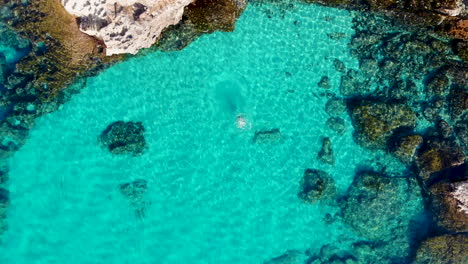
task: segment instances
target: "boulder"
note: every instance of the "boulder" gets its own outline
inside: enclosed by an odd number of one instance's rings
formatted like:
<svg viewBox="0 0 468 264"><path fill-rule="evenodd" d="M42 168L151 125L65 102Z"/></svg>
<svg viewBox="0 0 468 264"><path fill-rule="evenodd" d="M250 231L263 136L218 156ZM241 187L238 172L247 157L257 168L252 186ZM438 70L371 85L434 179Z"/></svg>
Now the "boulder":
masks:
<svg viewBox="0 0 468 264"><path fill-rule="evenodd" d="M330 117L326 122L327 127L339 134L341 134L340 135L344 133L346 129L346 127L344 119L337 117Z"/></svg>
<svg viewBox="0 0 468 264"><path fill-rule="evenodd" d="M328 200L334 198L336 190L335 183L333 179L325 172L320 170L314 169L306 169L303 176L301 183L300 191L297 196L305 202L310 203L315 203L321 200Z"/></svg>
<svg viewBox="0 0 468 264"><path fill-rule="evenodd" d="M144 135L145 130L141 122L132 122L116 121L108 126L101 134L100 139L101 144L108 149L111 153L116 154L131 154L134 156L141 155L146 148L146 141Z"/></svg>
<svg viewBox="0 0 468 264"><path fill-rule="evenodd" d="M318 87L325 89L330 89L331 87L331 85L330 80L328 76L323 76L320 80L317 85L318 85Z"/></svg>
<svg viewBox="0 0 468 264"><path fill-rule="evenodd" d="M322 147L317 156L317 159L322 162L328 164L333 165L335 160L334 159L334 154L332 148L332 143L330 139L330 138L327 137L323 139L322 143Z"/></svg>
<svg viewBox="0 0 468 264"><path fill-rule="evenodd" d="M434 174L443 170L463 164L465 160L465 155L462 149L455 141L451 140L442 140L437 137L428 137L425 141L418 152L416 160L417 165L420 172L420 176L425 182L429 182Z"/></svg>
<svg viewBox="0 0 468 264"><path fill-rule="evenodd" d="M355 138L357 142L364 147L385 149L387 145L387 141L398 128L414 128L416 125L416 115L411 108L404 104L389 103L381 102L362 102L351 109L351 116L355 130Z"/></svg>
<svg viewBox="0 0 468 264"><path fill-rule="evenodd" d="M468 232L468 180L452 183L448 181L439 182L431 186L429 190L431 201L431 210L433 214L434 221L438 226L443 228L452 232Z"/></svg>
<svg viewBox="0 0 468 264"><path fill-rule="evenodd" d="M328 100L325 106L325 111L331 116L339 116L343 114L346 110L346 104L344 100L342 99L336 98L332 98Z"/></svg>
<svg viewBox="0 0 468 264"><path fill-rule="evenodd" d="M341 73L346 73L346 69L347 71L345 64L340 60L335 58L333 61L334 66L335 70Z"/></svg>
<svg viewBox="0 0 468 264"><path fill-rule="evenodd" d="M417 251L416 254L415 264L449 264L468 263L468 234L464 233L459 234L449 234L430 238L422 242Z"/></svg>

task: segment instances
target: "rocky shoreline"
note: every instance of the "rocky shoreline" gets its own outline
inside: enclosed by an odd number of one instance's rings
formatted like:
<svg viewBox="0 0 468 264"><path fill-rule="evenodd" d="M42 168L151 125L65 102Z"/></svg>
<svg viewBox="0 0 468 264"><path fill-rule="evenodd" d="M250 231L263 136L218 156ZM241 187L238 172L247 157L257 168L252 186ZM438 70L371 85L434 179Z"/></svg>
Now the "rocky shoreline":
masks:
<svg viewBox="0 0 468 264"><path fill-rule="evenodd" d="M468 259L466 247L468 227L467 193L468 169L465 159L468 152L468 11L462 0L434 1L376 1L372 0L362 1L347 0L319 1L310 2L364 12L354 19L355 34L349 44L351 52L359 61L359 70L345 68L339 61L335 61L335 68L342 73L340 91L326 107L331 117L327 124L341 134L345 126L336 113L348 112L353 122L356 142L365 148L384 150L400 159L409 168L409 175L393 178L380 172L359 172L343 200L339 201L344 221L370 241L355 245L356 249L369 248L373 253L366 256L348 254L349 258L368 259L376 258L375 251L399 255L388 246L408 238L403 233L408 232L410 219L402 224L395 223L392 208L397 211L405 208L404 200L398 201L390 207L385 207L391 197L409 195L411 202L418 203L429 211L432 223L425 237L414 241L415 250L398 261L405 261L414 257L417 263L456 263ZM0 102L6 113L0 127L0 133L3 139L0 149L0 156L4 161L23 145L37 117L56 110L80 89L81 85L68 86L85 82L87 77L97 74L105 68L126 58L131 55L116 55L105 38L92 37L82 32L89 20L78 19L68 13L59 1L41 0L27 2L18 0L10 1L3 0L0 4L3 22L18 34L18 48L26 54L14 65L2 68L0 76L5 82ZM219 30L232 31L237 18L248 4L241 0L224 0L214 1L197 0L192 3L188 2L178 23L166 28L149 51L157 49L165 51L180 50L201 35ZM309 168L304 176L300 198L310 203L316 202L325 196L328 201L334 191L329 176ZM7 169L2 170L0 196L0 219L4 218L9 199L6 185ZM317 156L332 166L331 143L327 141L325 150ZM423 121L429 124L423 133L414 129ZM381 233L369 233L369 227L381 230ZM389 234L388 227L404 231ZM368 197L361 203L356 203L356 197ZM416 199L418 192L423 193L424 201ZM326 89L326 77L320 83ZM379 214L383 219L370 219ZM312 256L318 259L332 256ZM363 213L370 208L372 215ZM370 223L358 218L367 217ZM128 185L121 189L126 193ZM411 192L404 191L410 185ZM135 53L134 45L129 51Z"/></svg>

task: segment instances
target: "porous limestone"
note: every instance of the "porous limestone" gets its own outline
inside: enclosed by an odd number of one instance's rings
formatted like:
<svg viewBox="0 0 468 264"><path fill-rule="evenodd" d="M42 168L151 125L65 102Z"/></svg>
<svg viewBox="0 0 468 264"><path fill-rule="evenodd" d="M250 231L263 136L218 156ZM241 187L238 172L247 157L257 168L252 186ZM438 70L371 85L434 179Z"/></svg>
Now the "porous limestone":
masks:
<svg viewBox="0 0 468 264"><path fill-rule="evenodd" d="M82 32L95 37L103 41L106 47L106 55L127 53L136 54L140 49L149 47L156 42L164 29L171 25L175 25L181 20L185 7L195 0L61 0L62 4L68 12L76 17Z"/></svg>

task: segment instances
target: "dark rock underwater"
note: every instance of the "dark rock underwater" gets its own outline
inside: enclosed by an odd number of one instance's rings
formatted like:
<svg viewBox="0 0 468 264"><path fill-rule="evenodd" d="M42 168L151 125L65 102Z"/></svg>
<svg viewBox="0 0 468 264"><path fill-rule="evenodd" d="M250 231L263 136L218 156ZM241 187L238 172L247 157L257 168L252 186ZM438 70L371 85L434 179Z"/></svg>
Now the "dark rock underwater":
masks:
<svg viewBox="0 0 468 264"><path fill-rule="evenodd" d="M351 52L359 61L359 70L346 68L340 61L334 61L335 67L343 73L340 82L340 94L331 98L325 108L330 117L326 124L339 134L347 128L341 116L347 114L351 117L357 143L368 149L382 149L400 159L407 167L407 175L388 175L383 171L359 171L346 193L339 197L334 188L332 179L325 172L306 168L298 197L311 204L320 201L336 203L340 209L339 218L363 238L362 242L353 244L354 252L343 252L330 245L323 248L318 255L305 252L290 251L265 263L412 263L468 263L467 247L468 213L459 209L461 202L454 193L455 189L468 181L468 169L465 159L468 149L468 51L467 14L462 11L455 15L458 1L355 1L339 0L335 1L317 1L321 4L352 8L362 12L355 16L354 23L355 33L349 46ZM1 158L6 159L23 145L36 118L56 110L84 85L87 77L96 74L127 56L104 57L102 43L79 32L74 20L62 11L51 1L5 1L0 3L3 25L0 41L14 47L17 58L9 61L1 54L0 82L3 119L0 128L2 139L0 150ZM183 21L167 30L155 48L167 51L182 49L201 34L218 30L233 31L236 19L245 7L245 3L226 0L214 1L199 1L188 7ZM102 144L114 154L142 155L145 148L142 124L121 122L109 126L100 137ZM119 185L120 191L140 217L144 217L146 182L137 180ZM9 199L6 168L0 176L0 221L5 218ZM268 143L282 141L282 136L278 128L265 131L257 131L252 139L254 143ZM333 165L333 143L324 135L323 148L315 157L325 163ZM406 208L415 204L421 208L421 215L415 219L403 219L399 217ZM318 84L325 90L330 87L330 80L325 75ZM52 26L59 21L65 24L64 28L56 29ZM72 88L64 89L70 85L82 82ZM262 4L256 0L251 4Z"/></svg>

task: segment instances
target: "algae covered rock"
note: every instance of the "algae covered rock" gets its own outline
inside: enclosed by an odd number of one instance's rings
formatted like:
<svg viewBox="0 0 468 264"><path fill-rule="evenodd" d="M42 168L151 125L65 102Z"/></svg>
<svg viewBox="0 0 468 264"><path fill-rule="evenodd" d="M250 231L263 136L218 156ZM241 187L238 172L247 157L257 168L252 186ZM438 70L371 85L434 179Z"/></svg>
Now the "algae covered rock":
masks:
<svg viewBox="0 0 468 264"><path fill-rule="evenodd" d="M275 128L274 129L268 130L262 130L256 131L253 138L253 142L256 143L276 143L281 141L282 139L282 135L279 129Z"/></svg>
<svg viewBox="0 0 468 264"><path fill-rule="evenodd" d="M379 102L365 102L352 108L351 112L351 116L356 133L355 136L357 142L364 147L373 148L385 148L388 140L396 129L403 128L412 128L416 126L416 115L409 106L402 104Z"/></svg>
<svg viewBox="0 0 468 264"><path fill-rule="evenodd" d="M333 179L324 171L319 170L315 169L306 169L303 176L301 183L300 191L297 196L304 201L308 203L315 203L321 200L327 200L333 198L335 194L336 190L335 183Z"/></svg>
<svg viewBox="0 0 468 264"><path fill-rule="evenodd" d="M418 148L422 143L424 138L420 135L414 134L416 135L411 135L405 136L399 139L398 140L395 147L393 154L403 162L408 164L412 162Z"/></svg>
<svg viewBox="0 0 468 264"><path fill-rule="evenodd" d="M333 61L333 63L335 70L342 73L346 73L347 68L346 67L344 63L340 60L335 58Z"/></svg>
<svg viewBox="0 0 468 264"><path fill-rule="evenodd" d="M7 213L7 209L10 203L10 196L9 191L3 188L0 188L0 235L5 231L7 227L6 224Z"/></svg>
<svg viewBox="0 0 468 264"><path fill-rule="evenodd" d="M325 111L331 116L339 116L343 114L346 110L346 104L344 100L343 99L335 98L330 98L325 105Z"/></svg>
<svg viewBox="0 0 468 264"><path fill-rule="evenodd" d="M468 110L468 87L457 86L453 86L448 97L449 112L452 119L453 120L455 120L467 110Z"/></svg>
<svg viewBox="0 0 468 264"><path fill-rule="evenodd" d="M103 146L107 148L111 153L116 154L131 154L135 156L142 154L146 147L146 141L144 135L145 130L141 122L132 122L116 121L108 126L102 133L100 137L100 141Z"/></svg>
<svg viewBox="0 0 468 264"><path fill-rule="evenodd" d="M360 96L365 95L372 91L372 90L369 84L369 80L366 78L359 72L351 68L346 74L341 77L340 88L340 92L342 96Z"/></svg>
<svg viewBox="0 0 468 264"><path fill-rule="evenodd" d="M457 137L461 145L463 146L465 153L468 153L468 112L465 112L459 119L455 124L454 126L454 130Z"/></svg>
<svg viewBox="0 0 468 264"><path fill-rule="evenodd" d="M344 133L346 129L345 120L339 117L330 117L326 122L326 126L340 135Z"/></svg>
<svg viewBox="0 0 468 264"><path fill-rule="evenodd" d="M431 94L441 96L445 95L448 93L450 86L450 81L448 77L444 74L440 73L431 79L427 85L428 91Z"/></svg>
<svg viewBox="0 0 468 264"><path fill-rule="evenodd" d="M303 264L307 260L307 256L303 252L296 250L288 250L283 254L279 256L263 262L263 264Z"/></svg>
<svg viewBox="0 0 468 264"><path fill-rule="evenodd" d="M330 89L331 87L331 85L330 80L328 76L323 76L320 80L317 85L318 85L318 87L325 89Z"/></svg>
<svg viewBox="0 0 468 264"><path fill-rule="evenodd" d="M359 263L352 253L339 248L331 244L326 244L320 248L319 252L315 254L312 254L308 261L305 263L310 264L332 264L336 263L342 264L340 263L347 264L355 264Z"/></svg>
<svg viewBox="0 0 468 264"><path fill-rule="evenodd" d="M421 244L417 251L416 255L415 264L449 264L468 263L468 234L464 233L459 234L450 234L439 236L433 237L426 240Z"/></svg>
<svg viewBox="0 0 468 264"><path fill-rule="evenodd" d="M187 7L184 14L200 31L207 32L213 32L218 30L223 31L233 31L235 22L247 5L247 1L243 0L216 0L212 1L208 0L197 0Z"/></svg>
<svg viewBox="0 0 468 264"><path fill-rule="evenodd" d="M373 172L363 172L357 174L349 189L342 206L343 221L347 224L360 235L371 240L377 240L392 241L392 243L405 243L407 240L412 228L412 220L423 211L423 203L419 186L415 178L404 178L388 177L379 173Z"/></svg>
<svg viewBox="0 0 468 264"><path fill-rule="evenodd" d="M459 145L455 141L449 140L442 140L438 138L429 137L418 152L416 162L420 171L420 175L424 181L430 181L431 175L442 170L460 165L464 163L465 159L465 155L463 151Z"/></svg>
<svg viewBox="0 0 468 264"><path fill-rule="evenodd" d="M335 160L334 158L334 154L332 148L332 143L330 139L330 138L327 137L323 139L322 143L322 147L317 156L317 159L322 162L328 164L333 165Z"/></svg>

